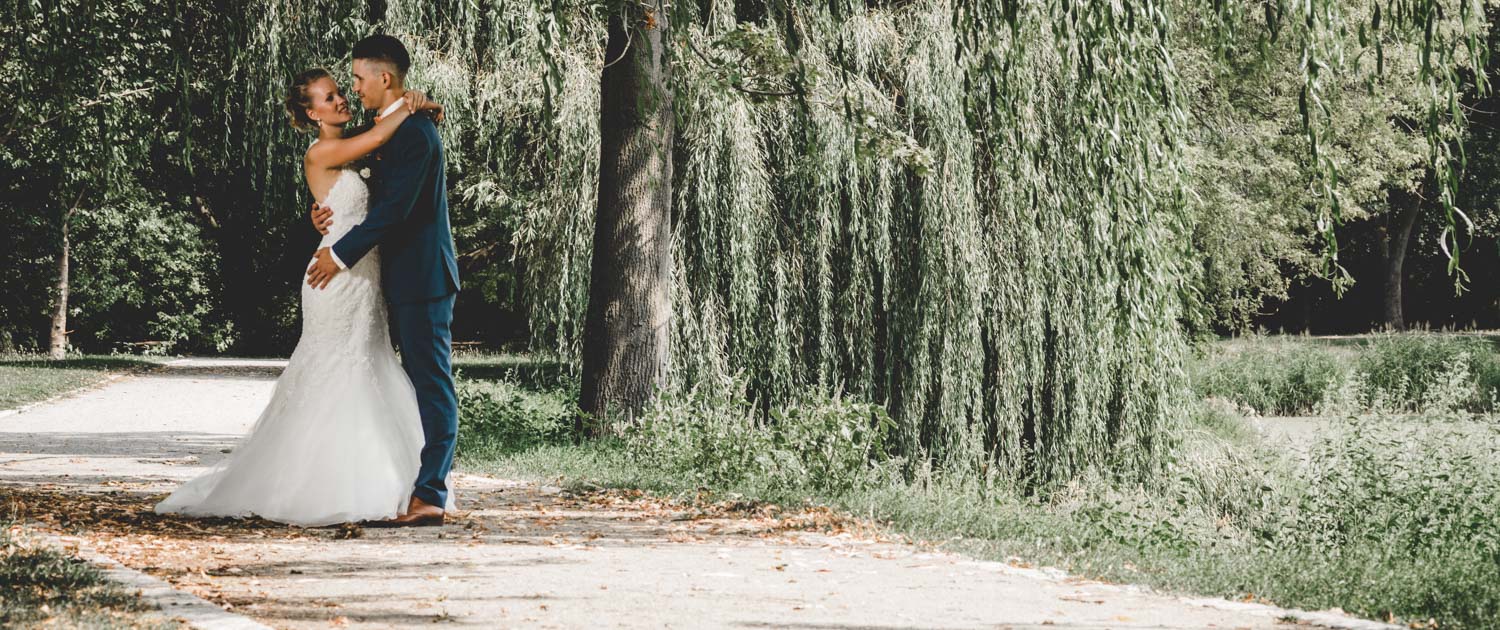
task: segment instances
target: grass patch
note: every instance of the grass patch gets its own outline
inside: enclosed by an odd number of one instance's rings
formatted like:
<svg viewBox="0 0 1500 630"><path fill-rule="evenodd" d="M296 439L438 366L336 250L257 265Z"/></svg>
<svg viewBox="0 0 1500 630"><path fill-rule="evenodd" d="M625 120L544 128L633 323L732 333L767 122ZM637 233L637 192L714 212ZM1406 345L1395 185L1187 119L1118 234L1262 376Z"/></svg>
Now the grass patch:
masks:
<svg viewBox="0 0 1500 630"><path fill-rule="evenodd" d="M457 450L476 460L492 459L507 453L541 445L568 443L571 435L576 398L572 377L564 364L529 360L525 356L469 354L455 360L455 380L464 428L459 434Z"/></svg>
<svg viewBox="0 0 1500 630"><path fill-rule="evenodd" d="M174 628L180 626L167 620L135 595L106 580L100 571L91 565L29 540L19 526L11 525L0 529L0 585L0 627L11 628L53 627L82 628Z"/></svg>
<svg viewBox="0 0 1500 630"><path fill-rule="evenodd" d="M881 522L897 533L989 559L1020 558L1096 578L1308 609L1340 608L1363 617L1426 623L1430 618L1444 628L1493 628L1500 617L1500 424L1492 417L1447 417L1395 411L1362 414L1318 435L1302 450L1269 442L1222 396L1197 404L1162 475L1143 483L1098 473L1031 494L984 475L940 472L883 455L880 411L868 404L811 395L762 417L746 402L725 391L664 397L624 438L572 446L564 429L544 434L517 426L561 426L573 402L566 382L548 391L510 392L488 400L492 407L464 407L464 432L492 434L494 439L470 436L459 458L466 469L577 486L633 488L684 498L737 496L791 506L811 501ZM1338 347L1271 339L1274 349L1232 348L1228 351L1280 354L1291 384L1311 383L1330 364L1355 373L1375 357L1397 356L1414 346L1400 340ZM526 390L514 380L477 386ZM1426 373L1462 373L1440 365ZM1298 358L1299 346L1320 356Z"/></svg>
<svg viewBox="0 0 1500 630"><path fill-rule="evenodd" d="M1254 336L1214 345L1191 368L1191 382L1198 397L1228 400L1257 414L1271 416L1328 415L1398 412L1453 415L1493 413L1500 409L1500 358L1494 336L1416 332L1397 334L1380 334L1330 340L1306 337Z"/></svg>
<svg viewBox="0 0 1500 630"><path fill-rule="evenodd" d="M64 393L101 382L109 373L145 369L158 365L155 360L125 356L73 356L57 361L34 355L0 355L0 410L9 409L45 400Z"/></svg>

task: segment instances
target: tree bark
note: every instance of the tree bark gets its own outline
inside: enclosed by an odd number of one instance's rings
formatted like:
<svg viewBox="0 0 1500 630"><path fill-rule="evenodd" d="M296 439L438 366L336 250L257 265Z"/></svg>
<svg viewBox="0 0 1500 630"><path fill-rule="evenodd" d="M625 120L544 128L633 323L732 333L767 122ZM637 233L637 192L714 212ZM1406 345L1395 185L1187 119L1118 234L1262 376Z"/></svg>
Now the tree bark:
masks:
<svg viewBox="0 0 1500 630"><path fill-rule="evenodd" d="M70 211L63 221L61 250L57 258L57 268L56 297L50 332L49 355L51 359L60 360L65 357L68 344L67 327L67 314L69 305L70 269L70 242L69 225L72 212Z"/></svg>
<svg viewBox="0 0 1500 630"><path fill-rule="evenodd" d="M673 114L668 82L670 70L666 44L667 15L659 3L624 2L609 22L607 50L601 80L601 156L588 306L585 325L580 406L586 416L578 419L579 434L593 437L610 430L616 420L634 418L665 381L668 363L671 310L669 287L672 272L671 227Z"/></svg>
<svg viewBox="0 0 1500 630"><path fill-rule="evenodd" d="M1407 250L1410 236L1421 208L1418 196L1403 192L1392 192L1391 197L1394 206L1392 220L1388 222L1384 238L1385 260L1384 312L1384 324L1388 330L1403 330L1407 327L1404 317L1402 287L1404 279L1404 260Z"/></svg>

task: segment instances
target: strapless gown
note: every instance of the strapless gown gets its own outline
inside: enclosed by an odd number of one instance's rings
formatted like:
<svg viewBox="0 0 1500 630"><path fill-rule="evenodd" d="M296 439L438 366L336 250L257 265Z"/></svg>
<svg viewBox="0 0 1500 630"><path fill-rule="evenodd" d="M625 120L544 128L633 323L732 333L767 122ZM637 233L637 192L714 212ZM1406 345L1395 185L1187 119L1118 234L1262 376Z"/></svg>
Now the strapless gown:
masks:
<svg viewBox="0 0 1500 630"><path fill-rule="evenodd" d="M414 389L399 363L389 336L387 309L381 287L378 247L350 269L336 275L325 289L313 289L301 278L302 329L300 339L267 405L252 428L226 458L209 471L184 484L154 508L157 512L202 516L257 517L307 527L395 517L405 511L419 468L423 436ZM334 210L334 224L319 246L330 246L350 228L363 220L368 204L368 187L355 171L344 170L323 202Z"/></svg>

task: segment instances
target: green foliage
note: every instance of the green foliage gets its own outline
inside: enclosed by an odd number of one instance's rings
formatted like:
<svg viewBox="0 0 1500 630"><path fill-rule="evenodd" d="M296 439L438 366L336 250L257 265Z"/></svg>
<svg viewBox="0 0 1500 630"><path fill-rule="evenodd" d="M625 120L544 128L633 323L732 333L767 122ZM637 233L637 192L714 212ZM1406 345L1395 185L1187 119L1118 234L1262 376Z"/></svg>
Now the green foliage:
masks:
<svg viewBox="0 0 1500 630"><path fill-rule="evenodd" d="M1495 467L1494 448L1500 438L1500 430L1485 424L1431 424L1376 420L1350 421L1316 444L1300 479L1307 489L1295 509L1297 542L1310 548L1378 545L1417 556L1445 552L1458 545L1485 557L1500 558L1500 498L1495 491L1500 485L1500 468Z"/></svg>
<svg viewBox="0 0 1500 630"><path fill-rule="evenodd" d="M497 380L478 380L467 377L467 371L461 367L456 375L459 413L464 420L464 430L459 434L458 451L466 456L485 454L492 457L497 454L547 445L563 444L572 441L573 420L576 413L576 387L537 390L529 387L512 372Z"/></svg>
<svg viewBox="0 0 1500 630"><path fill-rule="evenodd" d="M80 216L75 254L71 323L78 331L72 343L89 347L109 347L114 340L153 340L161 343L153 347L156 352L169 353L179 349L204 349L222 352L234 342L232 327L220 321L216 308L222 290L217 279L213 253L198 226L160 204L139 200L99 209Z"/></svg>
<svg viewBox="0 0 1500 630"><path fill-rule="evenodd" d="M885 443L895 426L880 406L844 400L840 397L809 393L772 410L766 423L754 405L742 397L742 385L725 383L713 389L699 388L684 394L667 393L643 415L639 427L627 432L623 443L632 460L647 468L691 479L708 488L758 487L782 492L839 493L870 486L891 470L885 465Z"/></svg>
<svg viewBox="0 0 1500 630"><path fill-rule="evenodd" d="M1488 627L1500 612L1500 489L1499 433L1488 423L1437 424L1378 418L1347 422L1317 442L1288 485L1294 489L1279 523L1265 525L1266 544L1256 552L1269 557L1265 563L1301 561L1302 571L1262 569L1260 593L1275 598L1278 592L1307 591L1314 605L1334 603L1362 615L1376 617L1388 612L1402 618L1422 620L1434 616L1446 627Z"/></svg>
<svg viewBox="0 0 1500 630"><path fill-rule="evenodd" d="M1318 410L1328 392L1350 378L1350 368L1346 359L1337 352L1314 343L1256 337L1230 346L1221 352L1215 352L1195 364L1193 370L1193 389L1198 396L1223 399L1246 406L1263 415L1308 415Z"/></svg>
<svg viewBox="0 0 1500 630"><path fill-rule="evenodd" d="M773 408L797 399L797 392L841 387L853 397L883 403L897 424L889 448L914 462L922 457L975 468L992 459L1011 474L1062 475L1100 461L1110 451L1140 467L1151 459L1154 432L1180 383L1176 317L1183 228L1173 138L1175 92L1170 65L1155 52L1166 36L1157 15L1114 45L1096 13L1093 50L1045 35L1050 18L1041 8L1027 14L1035 40L1013 42L1015 63L1002 73L988 54L965 45L954 5L932 1L893 6L818 6L787 13L779 4L721 2L674 4L673 88L679 134L674 150L676 254L674 345L674 391L715 383L743 368L750 396ZM515 266L477 283L487 295L523 294L537 345L572 361L580 349L591 240L596 166L601 17L589 3L392 3L382 26L413 44L414 84L451 106L447 134L457 200L455 222L464 261L514 256ZM1092 69L1096 54L1128 82ZM341 55L336 37L307 45Z"/></svg>
<svg viewBox="0 0 1500 630"><path fill-rule="evenodd" d="M1443 186L1446 151L1463 118L1432 107L1460 93L1461 47L1479 28L1466 0L1439 18L1431 2L1387 15L1370 48L1348 41L1370 4L1312 0L1297 20L1284 0L1266 18L1216 4L953 1L794 3L709 0L672 5L670 44L676 125L674 198L673 392L691 392L742 373L762 430L808 391L838 391L885 408L894 425L879 446L911 476L930 465L1014 482L1063 480L1107 464L1149 477L1182 418L1184 345L1180 323L1210 303L1208 320L1243 321L1262 295L1276 295L1271 265L1307 266L1299 207L1347 212L1411 171L1413 131L1385 129L1393 112L1421 112L1427 165ZM2 93L18 94L29 123L101 96L91 68L110 67L101 116L63 117L57 126L25 124L25 151L6 132L4 169L21 175L0 205L16 224L16 296L0 303L7 329L35 329L59 214L31 213L19 190L49 190L48 212L61 208L73 176L108 182L117 196L90 206L128 214L86 235L95 257L80 288L95 344L143 334L192 348L286 349L297 334L296 288L311 240L297 159L308 141L287 127L276 105L292 73L319 64L342 76L351 42L377 29L407 40L415 59L410 84L449 106L445 134L461 268L486 315L525 309L534 344L571 363L581 347L596 186L604 5L590 2L386 2L259 0L227 6L193 0L160 9L147 3L65 3L53 11L13 2L21 21L1 26L6 51ZM1371 70L1361 50L1377 50L1393 83L1417 86L1361 101L1351 88ZM1193 133L1197 115L1243 124L1262 97L1272 108L1252 133ZM1256 70L1246 95L1232 92L1224 109L1194 107L1243 68ZM173 277L170 298L122 288L153 274ZM105 260L124 236L140 243L135 261ZM1216 178L1247 182L1218 189L1199 205L1192 190ZM104 33L78 55L66 45L76 33ZM1245 237L1259 225L1279 232L1262 247ZM1217 254L1201 271L1193 265L1194 246ZM501 396L470 404L499 410L515 402ZM1296 98L1279 87L1290 76L1304 86ZM1313 173L1289 156L1306 147ZM1284 121L1301 117L1301 141ZM1232 216L1244 199L1255 211Z"/></svg>
<svg viewBox="0 0 1500 630"><path fill-rule="evenodd" d="M1419 78L1421 43L1388 37L1381 50L1387 63L1374 90L1376 70L1360 29L1327 34L1327 44L1340 48L1348 58L1335 74L1320 77L1317 87L1322 101L1316 154L1311 150L1307 123L1299 112L1306 59L1296 45L1271 46L1265 39L1272 26L1285 18L1236 7L1223 19L1206 18L1207 4L1184 3L1184 16L1174 21L1175 47L1193 120L1187 154L1194 218L1192 241L1200 267L1192 277L1197 301L1189 322L1194 328L1243 333L1268 304L1287 300L1289 286L1310 276L1323 276L1341 286L1352 280L1324 262L1340 263L1337 249L1325 250L1332 229L1325 216L1320 232L1319 215L1328 213L1332 190L1342 222L1382 222L1390 212L1389 192L1416 190L1426 176L1424 131L1410 124L1428 97ZM1351 17L1371 10L1375 2L1342 2L1332 9ZM1324 187L1325 168L1337 171L1338 184L1330 189Z"/></svg>
<svg viewBox="0 0 1500 630"><path fill-rule="evenodd" d="M1399 333L1360 338L1338 346L1312 339L1249 337L1213 350L1193 365L1193 390L1201 397L1218 398L1244 406L1260 415L1356 415L1366 413L1472 414L1493 412L1500 397L1500 358L1493 341L1483 337L1432 333Z"/></svg>
<svg viewBox="0 0 1500 630"><path fill-rule="evenodd" d="M1417 410L1433 406L1427 404L1444 398L1471 411L1492 411L1500 388L1500 360L1493 342L1483 338L1438 334L1377 335L1360 355L1357 367L1370 391L1370 403L1377 395L1394 402L1403 410ZM1454 370L1461 370L1463 378L1452 380ZM1451 389L1458 386L1458 391L1441 392L1445 384Z"/></svg>
<svg viewBox="0 0 1500 630"><path fill-rule="evenodd" d="M177 626L148 613L152 608L133 594L107 581L97 568L28 539L21 528L11 523L0 523L0 583L6 586L0 594L0 625L9 628L34 627L145 628L164 628Z"/></svg>
<svg viewBox="0 0 1500 630"><path fill-rule="evenodd" d="M213 310L220 289L208 245L181 206L170 203L180 192L166 192L161 178L172 169L162 150L183 140L173 129L165 128L164 86L178 66L170 38L177 16L148 2L16 3L0 28L0 89L8 97L0 143L0 220L10 227L0 239L6 273L0 280L0 334L12 337L17 347L36 347L55 299L56 265L65 231L73 244L70 327L77 330L75 341L91 348L111 349L116 342L154 339L193 348L224 349L232 337Z"/></svg>

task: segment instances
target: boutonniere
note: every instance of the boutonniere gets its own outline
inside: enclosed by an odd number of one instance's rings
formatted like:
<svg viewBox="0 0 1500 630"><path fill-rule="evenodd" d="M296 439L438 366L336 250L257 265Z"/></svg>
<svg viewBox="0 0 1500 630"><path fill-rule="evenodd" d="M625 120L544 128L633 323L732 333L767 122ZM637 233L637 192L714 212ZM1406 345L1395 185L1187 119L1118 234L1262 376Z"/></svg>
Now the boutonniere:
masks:
<svg viewBox="0 0 1500 630"><path fill-rule="evenodd" d="M367 166L363 168L359 169L358 174L363 178L368 180L371 176L371 170Z"/></svg>

